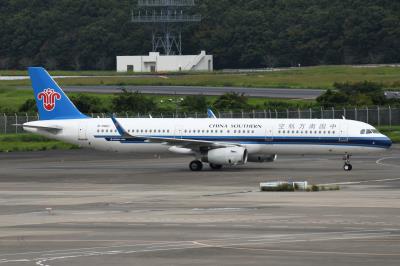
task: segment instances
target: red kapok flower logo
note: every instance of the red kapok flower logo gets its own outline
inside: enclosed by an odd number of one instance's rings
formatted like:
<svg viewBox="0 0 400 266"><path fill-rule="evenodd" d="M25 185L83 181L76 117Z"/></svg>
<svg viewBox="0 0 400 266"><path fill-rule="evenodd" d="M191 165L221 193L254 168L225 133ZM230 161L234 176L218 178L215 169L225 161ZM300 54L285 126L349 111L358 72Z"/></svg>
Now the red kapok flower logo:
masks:
<svg viewBox="0 0 400 266"><path fill-rule="evenodd" d="M56 101L61 99L61 95L57 92L56 92L52 89L48 88L38 94L37 97L39 101L43 101L43 106L46 111L50 111L54 110Z"/></svg>

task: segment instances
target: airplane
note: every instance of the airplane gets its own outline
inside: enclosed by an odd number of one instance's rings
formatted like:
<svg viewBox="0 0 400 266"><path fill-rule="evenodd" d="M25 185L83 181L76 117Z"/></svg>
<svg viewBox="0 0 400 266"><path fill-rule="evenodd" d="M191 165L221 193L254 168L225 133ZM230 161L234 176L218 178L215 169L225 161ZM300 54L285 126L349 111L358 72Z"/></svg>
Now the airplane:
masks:
<svg viewBox="0 0 400 266"><path fill-rule="evenodd" d="M343 119L263 119L179 118L168 119L148 118L92 118L81 113L43 67L29 67L29 73L39 114L39 120L22 124L24 130L50 138L78 145L83 147L112 152L161 154L170 153L191 156L195 159L189 163L190 171L201 171L205 162L214 170L237 165L242 165L252 162L266 163L275 161L278 155L291 155L328 154L344 156L344 171L351 171L353 167L350 162L350 156L385 151L391 147L392 143L388 137L380 133L372 126L363 122Z"/></svg>

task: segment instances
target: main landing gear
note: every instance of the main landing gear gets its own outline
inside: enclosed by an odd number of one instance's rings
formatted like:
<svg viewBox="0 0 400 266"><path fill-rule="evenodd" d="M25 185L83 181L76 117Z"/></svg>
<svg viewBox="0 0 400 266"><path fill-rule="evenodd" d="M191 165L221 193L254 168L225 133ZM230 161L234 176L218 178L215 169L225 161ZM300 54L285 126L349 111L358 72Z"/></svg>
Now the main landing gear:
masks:
<svg viewBox="0 0 400 266"><path fill-rule="evenodd" d="M203 163L199 160L195 160L191 162L190 161L189 167L191 171L201 171L203 168ZM222 169L223 166L222 165L210 163L209 165L211 169L215 170L219 170Z"/></svg>
<svg viewBox="0 0 400 266"><path fill-rule="evenodd" d="M195 161L190 162L189 167L191 171L201 171L203 167L203 163L202 162L198 160L193 160Z"/></svg>
<svg viewBox="0 0 400 266"><path fill-rule="evenodd" d="M215 170L219 170L222 169L223 166L221 165L210 163L209 165L211 169Z"/></svg>
<svg viewBox="0 0 400 266"><path fill-rule="evenodd" d="M346 154L343 159L345 162L343 167L344 171L351 171L353 168L350 162L350 159L351 155L347 154Z"/></svg>

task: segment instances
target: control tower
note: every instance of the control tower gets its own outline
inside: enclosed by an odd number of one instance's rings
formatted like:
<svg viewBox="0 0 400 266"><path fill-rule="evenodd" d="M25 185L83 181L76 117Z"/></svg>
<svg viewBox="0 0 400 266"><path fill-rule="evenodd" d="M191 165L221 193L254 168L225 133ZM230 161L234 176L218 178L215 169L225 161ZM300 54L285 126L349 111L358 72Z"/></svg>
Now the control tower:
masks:
<svg viewBox="0 0 400 266"><path fill-rule="evenodd" d="M131 20L134 23L146 24L151 26L152 32L152 52L160 52L165 55L182 55L182 27L190 23L201 22L201 15L193 14L193 11L195 7L195 0L138 0L138 10L136 14L132 11Z"/></svg>

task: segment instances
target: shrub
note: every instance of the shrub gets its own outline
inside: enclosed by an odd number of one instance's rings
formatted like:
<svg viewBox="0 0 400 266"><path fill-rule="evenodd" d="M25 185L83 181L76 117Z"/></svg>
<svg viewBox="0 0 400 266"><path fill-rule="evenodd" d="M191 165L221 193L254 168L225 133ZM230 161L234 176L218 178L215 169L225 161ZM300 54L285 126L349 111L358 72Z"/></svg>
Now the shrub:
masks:
<svg viewBox="0 0 400 266"><path fill-rule="evenodd" d="M135 112L148 113L156 110L156 104L151 97L147 97L142 94L138 92L132 92L125 90L127 89L122 89L122 93L116 95L112 101L113 105L113 110L117 112Z"/></svg>

